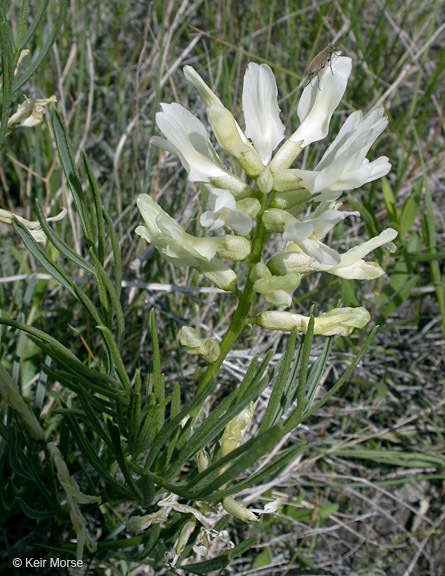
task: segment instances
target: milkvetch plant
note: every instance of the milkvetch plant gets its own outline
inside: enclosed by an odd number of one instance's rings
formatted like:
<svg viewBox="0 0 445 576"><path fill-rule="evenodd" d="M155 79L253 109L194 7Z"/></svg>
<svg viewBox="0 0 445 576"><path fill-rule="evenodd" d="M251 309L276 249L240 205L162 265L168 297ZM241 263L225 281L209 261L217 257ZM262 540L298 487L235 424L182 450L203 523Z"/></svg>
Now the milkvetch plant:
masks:
<svg viewBox="0 0 445 576"><path fill-rule="evenodd" d="M291 168L303 149L327 136L332 116L345 92L351 69L351 59L336 53L332 54L331 65L323 68L304 89L297 110L300 125L287 139L280 115L275 78L269 66L250 63L245 73L242 100L245 129L241 128L236 119L193 68L185 66L185 77L201 96L216 142L236 160L245 172L247 179L243 180L229 171L217 153L202 122L179 104L161 104L161 111L156 114L156 122L165 138L154 136L152 143L177 156L187 171L189 180L200 184L207 207L199 219L206 235L194 237L185 232L146 194L139 196L138 206L146 225L137 227L136 232L152 244L174 265L192 266L218 287L235 293L239 301L237 310L222 342L221 360L246 323L253 293L263 294L267 303L282 308L291 307L293 293L299 286L302 276L321 271L358 279L376 278L385 272L375 263L366 263L361 256L394 239L398 233L390 228L366 243L355 247L342 256L323 240L336 225L348 217L358 217L360 213L342 210L338 199L344 191L353 189L386 175L391 168L387 157L381 157L371 162L366 158L367 152L388 123L382 108L375 109L365 116L359 110L350 115L314 170ZM370 318L363 308L329 311L330 325L329 334L348 334L355 328L363 328ZM270 311L257 316L256 322L265 328L289 331L293 325L303 332L305 323L291 321L291 313ZM265 262L263 255L270 234L281 234L283 248ZM247 277L242 287L236 272L221 260L246 261ZM232 230L232 235L210 234L221 230Z"/></svg>
<svg viewBox="0 0 445 576"><path fill-rule="evenodd" d="M19 434L30 433L42 469L50 474L50 488L39 482L39 469L29 452L22 453L22 467L31 469L38 492L35 515L42 500L51 501L52 513L74 541L65 548L75 556L95 558L107 551L119 558L122 549L130 549L133 562L149 562L156 570L168 566L201 574L226 567L234 557L253 544L255 537L235 545L231 537L229 521L258 522L263 514L276 514L281 504L269 497L262 508L246 508L238 494L262 483L270 483L298 456L303 457L309 447L287 441L291 432L325 403L348 380L376 331L372 330L342 376L326 391L321 386L334 336L347 336L369 323L370 313L363 307L337 307L303 314L293 311L293 297L307 275L324 273L355 280L375 279L385 273L378 263L363 259L375 249L390 243L398 234L391 228L345 251L332 246L332 231L342 222L359 218L358 211L342 210L341 194L385 175L391 167L386 157L368 161L369 149L388 123L382 109L351 113L318 164L311 170L297 166L300 152L328 136L331 119L344 94L351 71L351 60L334 52L330 62L303 90L297 110L298 125L293 132L281 123L275 78L269 66L250 63L245 73L242 98L243 120L237 119L192 67L186 66L184 76L201 97L214 138L203 123L178 103L162 103L155 119L163 136L154 136L151 143L178 157L191 181L201 193L200 236L189 233L147 193L136 199L142 219L135 232L173 266L193 268L214 286L232 295L238 303L222 338L210 338L191 326L183 325L177 335L184 354L197 356L196 387L193 391L177 377L172 385L166 384L154 311L150 312L151 364L137 360L128 363L126 315L121 291L123 272L116 230L101 200L99 187L85 153L81 163L86 182L82 182L62 117L56 110L51 121L54 138L89 254L81 255L59 238L37 203L38 225L4 214L35 259L62 286L88 319L92 343L84 360L44 331L15 319L0 319L0 323L20 330L42 350L46 357L41 379L59 383L62 388L57 413L65 428L59 435L46 425L45 413L31 410L9 374L0 392L15 417L16 426L2 433L12 445ZM244 329L290 332L281 361L271 365L272 350L254 358L238 385L222 391L218 388L219 370ZM76 478L66 452L67 440L76 445L83 470ZM88 291L65 270L61 260L81 268ZM314 334L327 337L322 351L314 361L310 355ZM99 507L106 522L98 529L88 518ZM257 402L267 387L264 412L258 417ZM226 161L229 154L240 167L235 172ZM42 246L40 232L47 240L49 251Z"/></svg>

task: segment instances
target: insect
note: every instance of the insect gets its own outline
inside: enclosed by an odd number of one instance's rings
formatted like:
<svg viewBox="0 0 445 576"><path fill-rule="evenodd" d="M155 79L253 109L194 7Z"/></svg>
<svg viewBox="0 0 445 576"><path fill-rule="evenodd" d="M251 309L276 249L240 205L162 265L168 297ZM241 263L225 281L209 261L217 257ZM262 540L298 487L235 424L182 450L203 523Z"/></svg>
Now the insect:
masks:
<svg viewBox="0 0 445 576"><path fill-rule="evenodd" d="M329 43L326 47L315 56L306 67L305 74L309 84L315 76L325 67L328 62L331 67L331 71L333 74L331 60L333 54L335 50L335 43Z"/></svg>

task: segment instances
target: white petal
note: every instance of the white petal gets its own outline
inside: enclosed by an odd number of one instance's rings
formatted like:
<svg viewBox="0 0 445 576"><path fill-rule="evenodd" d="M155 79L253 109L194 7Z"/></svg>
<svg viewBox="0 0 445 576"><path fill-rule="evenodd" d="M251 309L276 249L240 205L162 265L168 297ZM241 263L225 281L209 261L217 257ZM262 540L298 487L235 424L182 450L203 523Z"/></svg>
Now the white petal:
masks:
<svg viewBox="0 0 445 576"><path fill-rule="evenodd" d="M333 56L329 65L325 66L321 72L314 78L304 90L299 103L297 112L301 123L299 127L290 138L294 142L302 141L302 147L306 146L325 137L328 133L331 117L341 100L346 89L347 83L352 67L352 61L349 57Z"/></svg>
<svg viewBox="0 0 445 576"><path fill-rule="evenodd" d="M314 235L318 238L323 238L335 225L349 216L360 216L359 212L355 211L345 211L331 210L327 210L318 218L314 218L315 227L314 228Z"/></svg>
<svg viewBox="0 0 445 576"><path fill-rule="evenodd" d="M371 174L367 182L371 182L384 176L389 172L391 168L391 164L389 162L387 157L382 156L371 162L369 166L371 170Z"/></svg>
<svg viewBox="0 0 445 576"><path fill-rule="evenodd" d="M210 159L207 141L207 131L201 122L183 107L176 103L168 104L161 104L162 111L156 114L156 123L168 140L167 145L163 139L153 137L152 142L178 155L181 161L188 172L190 181L208 181L210 176L215 178L225 176L225 172Z"/></svg>
<svg viewBox="0 0 445 576"><path fill-rule="evenodd" d="M226 217L226 224L235 232L241 236L245 236L249 233L252 228L252 219L247 215L233 210L228 213Z"/></svg>
<svg viewBox="0 0 445 576"><path fill-rule="evenodd" d="M299 245L306 254L312 257L316 260L321 264L326 265L337 265L340 261L340 257L338 253L333 249L324 244L317 240L309 239L299 242Z"/></svg>
<svg viewBox="0 0 445 576"><path fill-rule="evenodd" d="M363 260L359 260L349 266L333 267L325 269L328 273L347 279L356 280L368 280L380 277L384 274L384 270L375 262L366 262Z"/></svg>
<svg viewBox="0 0 445 576"><path fill-rule="evenodd" d="M283 239L286 241L292 241L298 243L305 240L310 237L313 233L315 224L310 220L301 222L299 221L293 223L289 226L287 226L283 235Z"/></svg>
<svg viewBox="0 0 445 576"><path fill-rule="evenodd" d="M360 165L374 142L383 131L388 124L388 120L384 113L383 108L376 108L364 117L361 111L357 111L351 114L342 126L336 138L326 151L321 160L316 167L316 170L323 170L329 166L340 157L345 155L349 158L356 156L352 164L356 166Z"/></svg>
<svg viewBox="0 0 445 576"><path fill-rule="evenodd" d="M200 76L191 66L186 65L183 70L187 81L193 85L200 95L206 107L207 108L213 105L223 106L222 102L216 95L207 85Z"/></svg>
<svg viewBox="0 0 445 576"><path fill-rule="evenodd" d="M212 187L210 190L210 194L212 196L213 210L215 213L219 212L223 210L236 210L236 202L233 194L229 191ZM209 199L210 201L210 195Z"/></svg>
<svg viewBox="0 0 445 576"><path fill-rule="evenodd" d="M397 231L389 227L377 236L363 243L348 250L341 258L341 267L353 264L377 248L392 241L398 235Z"/></svg>
<svg viewBox="0 0 445 576"><path fill-rule="evenodd" d="M220 228L224 225L224 220L218 219L214 212L209 210L201 214L200 219L200 225L205 228L209 228L210 230L214 230Z"/></svg>
<svg viewBox="0 0 445 576"><path fill-rule="evenodd" d="M267 164L270 160L272 152L283 139L285 128L280 118L280 111L277 99L278 92L274 75L270 67L265 64L259 65L250 62L244 77L243 98L243 111L246 124L246 134L252 141L263 163Z"/></svg>
<svg viewBox="0 0 445 576"><path fill-rule="evenodd" d="M155 229L157 230L156 219L158 215L162 212L162 208L147 194L140 194L137 199L137 205L146 224L151 231Z"/></svg>

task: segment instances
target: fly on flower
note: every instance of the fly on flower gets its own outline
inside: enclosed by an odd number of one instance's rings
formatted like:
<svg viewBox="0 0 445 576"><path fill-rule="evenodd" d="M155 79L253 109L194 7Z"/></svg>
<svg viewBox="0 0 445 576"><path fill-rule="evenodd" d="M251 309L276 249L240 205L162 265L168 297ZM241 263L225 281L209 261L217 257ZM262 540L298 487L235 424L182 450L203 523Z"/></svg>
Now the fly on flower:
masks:
<svg viewBox="0 0 445 576"><path fill-rule="evenodd" d="M325 67L328 62L331 68L331 73L333 73L331 62L335 49L335 43L328 43L326 47L315 56L310 62L306 68L305 73L309 84L315 76Z"/></svg>

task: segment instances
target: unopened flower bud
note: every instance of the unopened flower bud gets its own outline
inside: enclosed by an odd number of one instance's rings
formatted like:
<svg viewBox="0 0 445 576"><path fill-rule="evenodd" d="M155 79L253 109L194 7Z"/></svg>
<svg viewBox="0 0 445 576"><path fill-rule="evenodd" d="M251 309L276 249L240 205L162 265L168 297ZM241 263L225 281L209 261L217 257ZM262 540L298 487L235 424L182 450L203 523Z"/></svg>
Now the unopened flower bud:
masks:
<svg viewBox="0 0 445 576"><path fill-rule="evenodd" d="M229 496L223 499L222 504L223 508L231 515L240 520L247 523L253 522L257 522L260 520L257 516L244 506L240 505L234 498Z"/></svg>
<svg viewBox="0 0 445 576"><path fill-rule="evenodd" d="M224 430L221 440L221 455L224 456L236 448L242 441L242 432L248 425L252 419L254 408L254 403L250 402L240 413L231 420Z"/></svg>
<svg viewBox="0 0 445 576"><path fill-rule="evenodd" d="M283 192L274 192L270 205L271 208L277 208L286 210L294 216L304 212L308 205L308 201L311 197L311 195L306 189L300 189L296 190L291 190Z"/></svg>
<svg viewBox="0 0 445 576"><path fill-rule="evenodd" d="M236 202L236 210L241 213L245 214L253 219L257 216L261 209L261 205L258 199L254 198L245 198Z"/></svg>
<svg viewBox="0 0 445 576"><path fill-rule="evenodd" d="M199 336L198 331L190 327L184 326L180 329L179 338L180 343L185 347L188 354L196 354L202 356L206 362L211 363L216 361L220 354L220 348L217 340L210 338L204 339Z"/></svg>
<svg viewBox="0 0 445 576"><path fill-rule="evenodd" d="M249 240L241 236L230 235L226 235L217 249L217 255L235 261L241 261L246 259L250 255L251 249L251 244Z"/></svg>
<svg viewBox="0 0 445 576"><path fill-rule="evenodd" d="M257 262L253 267L250 273L250 280L255 283L257 281L264 278L268 278L271 277L271 273L266 265L260 262Z"/></svg>
<svg viewBox="0 0 445 576"><path fill-rule="evenodd" d="M301 150L301 146L302 142L293 142L292 140L288 139L280 148L276 153L269 165L272 173L276 174L284 170L288 169L299 154Z"/></svg>
<svg viewBox="0 0 445 576"><path fill-rule="evenodd" d="M209 455L208 454L206 450L202 449L197 454L196 458L197 462L198 472L202 472L208 468L210 461Z"/></svg>
<svg viewBox="0 0 445 576"><path fill-rule="evenodd" d="M295 218L290 214L287 211L276 208L270 208L264 212L263 217L263 223L267 231L272 232L279 233L283 233L286 226L290 225L295 222Z"/></svg>
<svg viewBox="0 0 445 576"><path fill-rule="evenodd" d="M346 308L334 309L315 318L314 327L314 334L327 336L338 335L346 336L350 335L355 328L362 328L370 321L370 315L368 311L362 307L352 308L344 307ZM256 320L258 324L264 328L272 330L277 330L289 332L296 328L298 332L306 333L310 318L302 315L283 311L266 311L259 315Z"/></svg>
<svg viewBox="0 0 445 576"><path fill-rule="evenodd" d="M268 166L267 166L259 176L257 179L257 185L260 192L264 194L268 194L272 190L274 182L274 178Z"/></svg>
<svg viewBox="0 0 445 576"><path fill-rule="evenodd" d="M240 164L249 176L254 177L258 176L264 170L264 165L253 147L239 129L235 120L231 112L224 107L219 105L213 105L206 109L214 133L221 146L237 159Z"/></svg>
<svg viewBox="0 0 445 576"><path fill-rule="evenodd" d="M281 276L272 276L272 275L267 267L264 268L269 271L269 277L264 277L259 279L255 282L253 287L254 291L264 295L267 302L272 305L279 307L290 307L292 300L292 293L299 285L302 277L296 272L291 273Z"/></svg>
<svg viewBox="0 0 445 576"><path fill-rule="evenodd" d="M234 291L237 285L237 277L236 273L221 262L217 261L209 264L208 266L201 264L197 269L212 283L219 288L226 291Z"/></svg>
<svg viewBox="0 0 445 576"><path fill-rule="evenodd" d="M298 175L298 170L288 169L274 174L273 181L273 187L276 192L281 192L296 190L304 187L301 184L301 179Z"/></svg>
<svg viewBox="0 0 445 576"><path fill-rule="evenodd" d="M217 188L221 188L230 191L237 201L252 195L252 191L250 187L244 181L237 177L229 173L225 173L214 177L209 175L209 182Z"/></svg>
<svg viewBox="0 0 445 576"><path fill-rule="evenodd" d="M272 273L278 275L283 275L291 272L308 273L313 271L311 264L315 261L312 257L303 252L295 243L290 243L283 251L279 252L271 257L267 264L267 266Z"/></svg>

